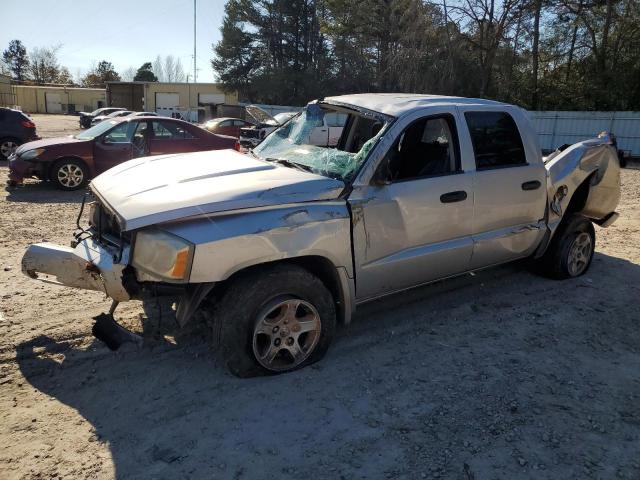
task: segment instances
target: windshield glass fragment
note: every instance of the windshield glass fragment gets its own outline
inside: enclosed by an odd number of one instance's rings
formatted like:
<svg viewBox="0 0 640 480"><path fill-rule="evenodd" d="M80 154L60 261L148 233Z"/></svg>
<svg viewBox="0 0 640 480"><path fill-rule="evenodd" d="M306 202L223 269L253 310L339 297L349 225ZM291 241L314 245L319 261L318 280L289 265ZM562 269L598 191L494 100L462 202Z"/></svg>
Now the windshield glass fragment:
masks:
<svg viewBox="0 0 640 480"><path fill-rule="evenodd" d="M388 125L385 120L365 113L325 104L314 103L309 105L296 117L267 137L254 151L259 157L284 164L298 164L315 173L349 182L358 170L377 141L382 136Z"/></svg>

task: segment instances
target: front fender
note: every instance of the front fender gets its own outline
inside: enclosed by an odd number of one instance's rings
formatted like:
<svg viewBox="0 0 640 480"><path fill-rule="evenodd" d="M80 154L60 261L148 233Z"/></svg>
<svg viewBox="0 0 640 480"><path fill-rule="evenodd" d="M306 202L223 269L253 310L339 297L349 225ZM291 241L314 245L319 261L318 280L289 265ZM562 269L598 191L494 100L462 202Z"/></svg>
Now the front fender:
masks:
<svg viewBox="0 0 640 480"><path fill-rule="evenodd" d="M189 283L204 283L224 281L236 272L255 265L279 260L310 256L319 256L327 259L337 268L344 268L349 277L353 278L351 253L350 218L345 201L330 201L298 204L267 208L247 210L204 216L187 221L158 225L162 229L186 239L196 245Z"/></svg>

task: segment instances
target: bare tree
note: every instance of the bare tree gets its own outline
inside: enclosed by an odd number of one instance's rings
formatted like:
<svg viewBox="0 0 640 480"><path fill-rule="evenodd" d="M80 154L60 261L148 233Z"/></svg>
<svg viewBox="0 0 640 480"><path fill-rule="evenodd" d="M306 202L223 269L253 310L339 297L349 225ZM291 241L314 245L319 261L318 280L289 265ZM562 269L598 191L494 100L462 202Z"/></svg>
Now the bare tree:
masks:
<svg viewBox="0 0 640 480"><path fill-rule="evenodd" d="M163 58L160 54L152 63L152 70L159 82L185 82L185 73L180 59L172 55L168 55Z"/></svg>
<svg viewBox="0 0 640 480"><path fill-rule="evenodd" d="M163 65L162 57L159 54L154 61L152 63L152 70L158 79L158 81L162 82L166 81L166 78Z"/></svg>
<svg viewBox="0 0 640 480"><path fill-rule="evenodd" d="M131 66L121 72L120 76L122 80L122 81L129 82L133 81L137 71L138 70L134 67Z"/></svg>
<svg viewBox="0 0 640 480"><path fill-rule="evenodd" d="M470 43L476 54L478 63L481 71L480 96L486 96L491 85L496 57L499 49L505 42L507 32L517 18L514 14L521 0L465 0L458 6L449 6L449 11L455 11L461 24L466 25L466 30L460 34Z"/></svg>
<svg viewBox="0 0 640 480"><path fill-rule="evenodd" d="M538 89L539 63L539 51L540 29L540 20L542 9L542 0L534 0L534 20L533 31L532 54L532 62L533 66L532 71L532 89L533 87L532 105L533 109L538 109L539 103Z"/></svg>
<svg viewBox="0 0 640 480"><path fill-rule="evenodd" d="M57 54L62 45L56 45L58 46L44 47L35 47L30 53L30 62L29 69L30 75L34 82L38 84L51 83L56 82L59 76L60 70Z"/></svg>
<svg viewBox="0 0 640 480"><path fill-rule="evenodd" d="M167 55L164 60L164 64L163 69L165 77L167 82L182 82L185 80L185 76L183 68L180 59L175 57L172 55Z"/></svg>

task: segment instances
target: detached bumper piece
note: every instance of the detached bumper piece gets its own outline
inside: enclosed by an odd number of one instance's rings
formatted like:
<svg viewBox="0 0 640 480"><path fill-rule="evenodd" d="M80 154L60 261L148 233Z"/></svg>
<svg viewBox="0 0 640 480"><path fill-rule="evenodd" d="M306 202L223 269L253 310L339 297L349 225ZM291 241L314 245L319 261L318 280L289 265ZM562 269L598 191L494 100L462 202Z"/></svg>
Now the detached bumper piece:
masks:
<svg viewBox="0 0 640 480"><path fill-rule="evenodd" d="M114 263L114 258L118 257L118 249L106 247L92 238L83 239L75 248L61 246L47 242L30 245L22 258L22 271L31 278L58 285L102 292L116 301L124 301L129 300L130 296L123 286L122 279L123 271L128 263L129 247L123 249L122 256L119 263Z"/></svg>
<svg viewBox="0 0 640 480"><path fill-rule="evenodd" d="M139 347L144 343L142 337L131 332L117 323L111 313L104 313L94 317L96 321L92 328L92 334L98 339L105 343L109 349L114 351L119 349L125 343L133 343Z"/></svg>

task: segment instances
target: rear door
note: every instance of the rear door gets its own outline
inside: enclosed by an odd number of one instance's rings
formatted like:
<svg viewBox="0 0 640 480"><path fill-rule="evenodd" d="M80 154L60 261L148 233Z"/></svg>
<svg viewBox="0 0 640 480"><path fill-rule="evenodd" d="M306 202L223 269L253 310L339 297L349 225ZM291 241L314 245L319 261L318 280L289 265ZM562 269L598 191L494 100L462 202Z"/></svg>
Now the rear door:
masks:
<svg viewBox="0 0 640 480"><path fill-rule="evenodd" d="M227 120L220 122L217 128L215 133L217 133L223 135L228 135L233 136L235 133L235 128L233 124L233 120Z"/></svg>
<svg viewBox="0 0 640 480"><path fill-rule="evenodd" d="M192 152L202 150L202 141L196 137L184 126L179 122L167 120L155 120L151 122L152 126L151 135L149 143L149 155L155 155Z"/></svg>
<svg viewBox="0 0 640 480"><path fill-rule="evenodd" d="M546 205L546 173L534 132L530 128L523 115L515 110L491 106L459 107L467 127L464 132L468 137L476 167L474 179L473 252L470 268L476 269L525 257L532 253L544 232L544 217Z"/></svg>

